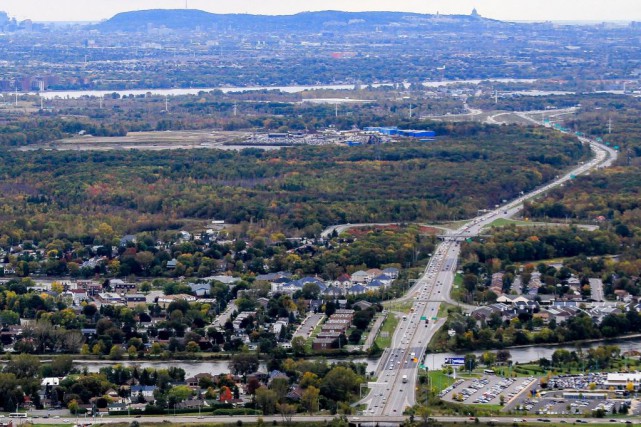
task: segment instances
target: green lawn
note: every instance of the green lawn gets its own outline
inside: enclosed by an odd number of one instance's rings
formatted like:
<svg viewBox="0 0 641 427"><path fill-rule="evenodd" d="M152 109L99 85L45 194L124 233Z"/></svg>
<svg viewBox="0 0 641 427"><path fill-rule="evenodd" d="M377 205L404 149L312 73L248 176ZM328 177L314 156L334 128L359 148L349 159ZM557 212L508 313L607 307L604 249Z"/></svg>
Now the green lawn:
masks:
<svg viewBox="0 0 641 427"><path fill-rule="evenodd" d="M535 223L534 223L526 221L520 221L501 218L499 218L488 225L488 227L494 228L495 227L501 227L509 225L526 226L535 226L539 224Z"/></svg>
<svg viewBox="0 0 641 427"><path fill-rule="evenodd" d="M433 388L437 394L449 386L454 383L454 379L446 374L439 370L432 370L434 371L429 371L428 375L432 390Z"/></svg>
<svg viewBox="0 0 641 427"><path fill-rule="evenodd" d="M457 286L459 287L463 285L463 275L459 273L457 273L454 278L453 284L455 285L453 286Z"/></svg>
<svg viewBox="0 0 641 427"><path fill-rule="evenodd" d="M381 349L387 348L391 346L392 338L395 330L399 322L399 320L393 313L389 313L386 319L383 323L375 340L376 345Z"/></svg>
<svg viewBox="0 0 641 427"><path fill-rule="evenodd" d="M458 301L462 301L466 291L463 287L463 275L457 273L454 278L453 284L450 295L453 300Z"/></svg>
<svg viewBox="0 0 641 427"><path fill-rule="evenodd" d="M437 315L438 318L446 317L448 314L448 309L453 308L457 307L456 306L446 303L441 303L439 307L439 309Z"/></svg>

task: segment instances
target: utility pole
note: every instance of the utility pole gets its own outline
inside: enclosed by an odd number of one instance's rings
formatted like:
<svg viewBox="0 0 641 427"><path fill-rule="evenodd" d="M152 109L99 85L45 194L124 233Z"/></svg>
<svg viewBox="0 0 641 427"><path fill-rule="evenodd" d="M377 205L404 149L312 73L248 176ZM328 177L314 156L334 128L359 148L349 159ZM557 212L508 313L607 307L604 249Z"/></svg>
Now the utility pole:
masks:
<svg viewBox="0 0 641 427"><path fill-rule="evenodd" d="M610 117L608 121L608 134L611 134L612 132L612 118Z"/></svg>
<svg viewBox="0 0 641 427"><path fill-rule="evenodd" d="M166 112L170 111L168 109L168 95L166 95L165 98L165 110Z"/></svg>
<svg viewBox="0 0 641 427"><path fill-rule="evenodd" d="M410 102L409 109L409 117L411 120L412 116L412 105Z"/></svg>

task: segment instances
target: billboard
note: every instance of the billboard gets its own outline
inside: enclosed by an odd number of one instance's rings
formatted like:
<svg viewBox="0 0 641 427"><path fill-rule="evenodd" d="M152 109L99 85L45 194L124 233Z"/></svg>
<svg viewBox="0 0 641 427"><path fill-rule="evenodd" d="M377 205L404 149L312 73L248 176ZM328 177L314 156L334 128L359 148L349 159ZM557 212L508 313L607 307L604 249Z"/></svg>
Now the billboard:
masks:
<svg viewBox="0 0 641 427"><path fill-rule="evenodd" d="M443 362L447 365L460 366L464 366L465 364L465 358L463 357L447 357L449 358L445 358L445 362Z"/></svg>

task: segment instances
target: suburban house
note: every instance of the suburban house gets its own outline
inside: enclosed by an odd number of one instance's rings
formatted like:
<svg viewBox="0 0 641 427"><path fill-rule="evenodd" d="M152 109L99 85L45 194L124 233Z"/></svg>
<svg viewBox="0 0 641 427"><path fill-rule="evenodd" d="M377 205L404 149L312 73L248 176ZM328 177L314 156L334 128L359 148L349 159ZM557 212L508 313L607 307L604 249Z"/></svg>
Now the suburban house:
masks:
<svg viewBox="0 0 641 427"><path fill-rule="evenodd" d="M211 285L208 283L189 283L189 286L192 292L197 296L203 296L210 295L211 291Z"/></svg>
<svg viewBox="0 0 641 427"><path fill-rule="evenodd" d="M373 276L369 274L369 273L365 271L359 270L351 275L351 282L355 284L359 283L360 284L366 284L370 282L373 278Z"/></svg>

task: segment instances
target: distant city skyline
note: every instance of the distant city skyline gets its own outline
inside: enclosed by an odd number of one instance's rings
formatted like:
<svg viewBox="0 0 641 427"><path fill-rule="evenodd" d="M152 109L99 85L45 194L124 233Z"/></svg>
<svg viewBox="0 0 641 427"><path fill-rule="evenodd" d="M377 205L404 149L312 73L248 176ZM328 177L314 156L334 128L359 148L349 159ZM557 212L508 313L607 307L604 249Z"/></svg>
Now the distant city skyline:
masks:
<svg viewBox="0 0 641 427"><path fill-rule="evenodd" d="M641 8L638 0L533 0L526 2L522 0L352 0L308 0L304 2L297 0L245 0L241 2L217 2L210 0L58 0L51 1L35 0L3 0L0 4L0 11L4 11L20 20L29 19L36 21L97 21L109 18L118 13L127 11L158 8L169 9L178 9L187 7L217 13L242 13L275 15L324 10L369 11L379 10L423 13L460 14L469 14L475 7L482 16L495 19L521 21L626 21L641 20Z"/></svg>

